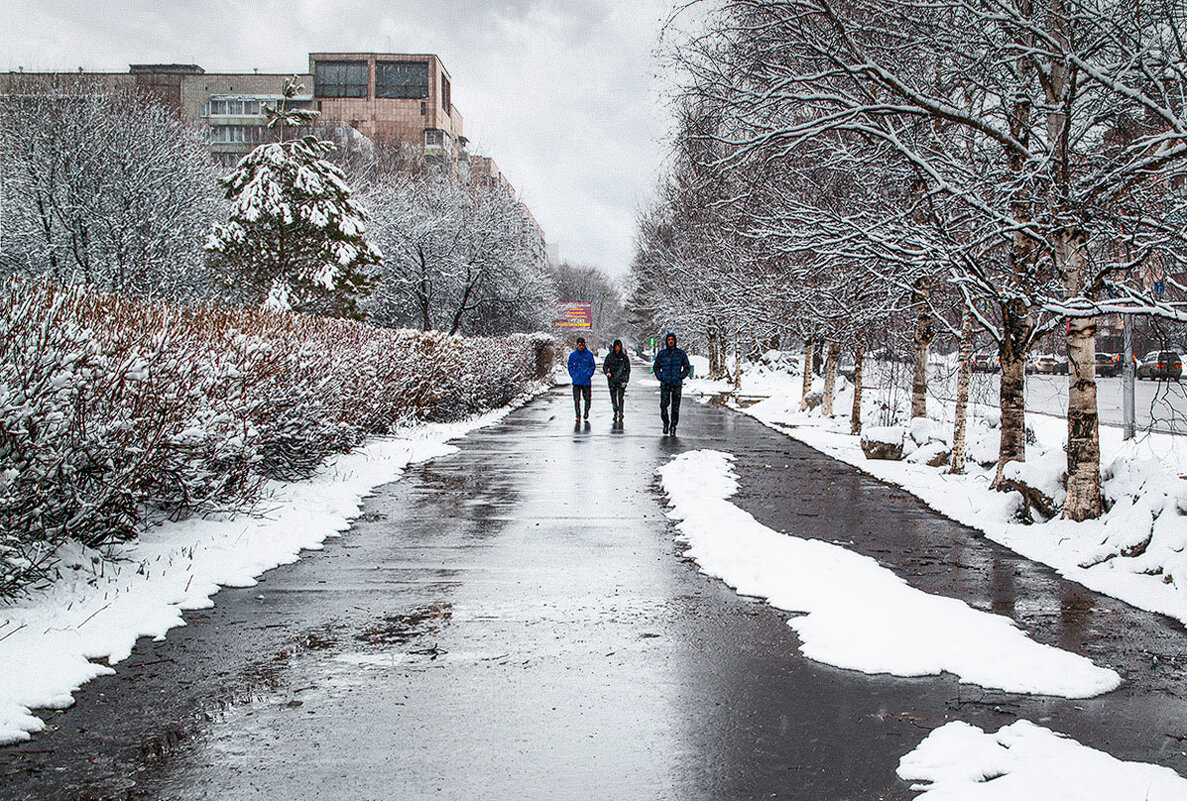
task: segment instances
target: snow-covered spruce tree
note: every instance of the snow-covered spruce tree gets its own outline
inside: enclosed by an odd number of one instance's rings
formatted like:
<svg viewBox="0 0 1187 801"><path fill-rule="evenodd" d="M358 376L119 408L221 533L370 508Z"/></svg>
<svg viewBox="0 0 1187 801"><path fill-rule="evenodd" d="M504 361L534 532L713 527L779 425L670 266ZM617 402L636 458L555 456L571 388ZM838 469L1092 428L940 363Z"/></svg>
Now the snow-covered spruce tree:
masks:
<svg viewBox="0 0 1187 801"><path fill-rule="evenodd" d="M232 173L220 181L232 206L227 224L216 224L205 243L216 269L237 299L274 309L302 311L328 316L362 318L359 301L369 293L377 279L366 269L380 263L381 253L366 237L364 210L354 199L342 172L325 158L337 145L306 135L296 140L262 144L242 159ZM308 113L279 106L270 110L271 124L283 132L287 126L308 120ZM300 87L290 80L285 96L293 96Z"/></svg>
<svg viewBox="0 0 1187 801"><path fill-rule="evenodd" d="M365 237L365 212L354 200L340 170L323 158L335 149L335 144L306 136L298 140L260 145L242 159L232 174L220 181L233 205L227 224L217 224L205 241L215 267L235 295L248 302L279 310L305 311L330 316L361 318L357 302L369 292L375 281L366 268L379 264L382 255Z"/></svg>

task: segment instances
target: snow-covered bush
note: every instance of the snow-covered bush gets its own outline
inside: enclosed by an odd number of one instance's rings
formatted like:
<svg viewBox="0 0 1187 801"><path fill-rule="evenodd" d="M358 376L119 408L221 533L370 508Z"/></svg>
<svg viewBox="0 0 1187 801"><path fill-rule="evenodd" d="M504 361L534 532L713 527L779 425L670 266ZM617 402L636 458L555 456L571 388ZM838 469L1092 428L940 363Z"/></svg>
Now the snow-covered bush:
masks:
<svg viewBox="0 0 1187 801"><path fill-rule="evenodd" d="M214 165L198 131L180 120L175 112L150 97L106 86L87 77L55 78L25 74L12 76L12 83L0 100L0 149L4 172L0 184L0 273L47 276L57 281L86 284L106 291L177 302L189 302L212 296L213 283L199 240L221 207Z"/></svg>
<svg viewBox="0 0 1187 801"><path fill-rule="evenodd" d="M550 371L556 347L546 334L471 340L432 332L394 331L349 321L247 309L177 307L121 299L90 290L10 279L0 286L0 598L48 575L55 550L72 538L93 546L133 536L155 518L244 509L258 498L264 480L304 477L329 454L349 450L367 436L387 433L404 421L452 419L503 405Z"/></svg>

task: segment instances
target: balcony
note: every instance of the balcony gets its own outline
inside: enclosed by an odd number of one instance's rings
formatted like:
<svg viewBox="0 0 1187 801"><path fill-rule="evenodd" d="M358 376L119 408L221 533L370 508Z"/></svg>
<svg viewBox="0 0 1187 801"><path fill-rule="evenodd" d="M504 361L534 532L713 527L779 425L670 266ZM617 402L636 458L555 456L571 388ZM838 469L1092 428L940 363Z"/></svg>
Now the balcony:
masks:
<svg viewBox="0 0 1187 801"><path fill-rule="evenodd" d="M445 131L438 129L425 129L424 134L424 155L426 159L452 160L454 156L451 137Z"/></svg>

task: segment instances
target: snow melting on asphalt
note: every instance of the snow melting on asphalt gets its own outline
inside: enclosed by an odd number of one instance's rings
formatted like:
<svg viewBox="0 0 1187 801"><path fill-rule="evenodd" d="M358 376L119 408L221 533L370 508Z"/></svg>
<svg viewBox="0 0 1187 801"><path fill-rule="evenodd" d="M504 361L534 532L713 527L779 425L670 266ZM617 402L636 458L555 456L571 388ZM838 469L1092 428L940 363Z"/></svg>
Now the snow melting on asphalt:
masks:
<svg viewBox="0 0 1187 801"><path fill-rule="evenodd" d="M990 487L997 458L1000 414L993 405L970 408L968 443L970 461L965 476L926 466L927 445L899 461L866 458L845 414L823 418L818 410L800 411L802 378L760 367L745 372L746 395L736 396L730 405L775 430L881 480L903 488L946 517L983 532L989 538L1031 560L1047 564L1068 579L1142 609L1187 621L1187 538L1187 452L1187 436L1147 432L1126 443L1120 426L1100 426L1102 487L1112 505L1098 520L1076 521L1060 518L1029 525L1017 521L1022 499L1018 492L997 492ZM1027 413L1027 428L1038 440L1029 446L1024 468L1028 478L1059 496L1063 491L1059 472L1066 468L1066 418ZM944 437L951 432L954 405L943 401L932 408L942 421L931 420L932 430ZM694 395L733 392L729 382L697 380L686 391ZM865 392L865 420L880 419L887 395ZM852 385L840 380L836 409L850 409L853 395Z"/></svg>
<svg viewBox="0 0 1187 801"><path fill-rule="evenodd" d="M1008 691L1078 698L1095 696L1118 687L1120 676L1078 655L1031 640L1006 617L976 610L959 600L927 594L911 586L875 560L830 543L792 536L769 529L727 499L738 489L729 454L709 449L681 454L659 470L672 508L669 513L689 547L686 552L707 574L720 578L742 594L763 598L778 608L803 614L788 621L801 637L803 655L818 661L868 673L919 676L951 672L965 682Z"/></svg>
<svg viewBox="0 0 1187 801"><path fill-rule="evenodd" d="M925 791L916 801L1160 801L1179 801L1187 797L1187 781L1169 768L1143 763L1122 761L1030 722L1022 719L990 734L977 727L956 720L932 731L916 749L901 758L897 773L903 780L916 782L911 789Z"/></svg>
<svg viewBox="0 0 1187 801"><path fill-rule="evenodd" d="M26 740L46 726L31 710L66 708L73 703L72 694L88 680L115 672L111 666L129 656L139 636L163 639L168 629L184 624L183 610L211 607L220 587L251 587L265 570L298 560L302 550L319 550L326 538L348 529L364 500L376 487L397 480L407 465L457 451L448 441L501 419L520 403L459 423L415 426L396 436L372 440L359 450L332 459L309 481L272 484L260 516L215 520L194 519L157 526L112 553L118 561L103 561L75 544L59 552L61 579L31 597L0 609L0 745Z"/></svg>

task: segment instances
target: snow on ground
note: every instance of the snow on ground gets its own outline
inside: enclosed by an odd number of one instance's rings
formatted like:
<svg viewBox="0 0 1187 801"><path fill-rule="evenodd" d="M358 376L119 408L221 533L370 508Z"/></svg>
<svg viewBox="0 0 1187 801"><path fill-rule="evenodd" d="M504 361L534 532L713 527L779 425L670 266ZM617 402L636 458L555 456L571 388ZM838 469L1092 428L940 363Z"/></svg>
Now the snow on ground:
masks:
<svg viewBox="0 0 1187 801"><path fill-rule="evenodd" d="M927 594L911 586L875 560L830 543L781 533L765 527L727 499L738 489L728 454L709 449L682 454L660 469L675 521L692 557L704 572L722 579L741 594L763 598L778 608L805 614L788 621L801 637L804 656L829 664L871 673L917 676L951 672L966 682L1009 691L1079 698L1105 693L1121 684L1118 674L1077 655L1033 641L1005 617L976 610L959 600Z"/></svg>
<svg viewBox="0 0 1187 801"><path fill-rule="evenodd" d="M1059 518L1028 524L1020 523L1021 495L991 490L999 436L997 411L989 404L973 405L967 439L970 458L967 474L959 476L925 465L928 445L914 442L911 433L950 444L952 408L931 398L928 405L938 420L908 422L900 410L910 395L881 381L877 372L864 383L863 421L870 428L897 423L906 448L903 461L870 460L862 453L859 437L849 434L849 413L853 396L852 386L839 378L834 417L822 417L820 410L800 411L801 380L773 359L744 371L742 386L729 403L735 408L808 445L880 479L902 487L945 516L976 529L1027 558L1050 565L1063 576L1142 609L1167 614L1187 624L1187 480L1187 438L1154 433L1123 443L1120 428L1101 426L1103 491L1111 506L1101 519L1079 523ZM1046 484L1061 502L1059 485L1065 465L1066 420L1030 413L1026 422L1036 441L1027 447L1027 465L1019 468L1034 482ZM734 391L728 381L691 381L690 392L712 394ZM814 389L820 391L823 381L817 377Z"/></svg>
<svg viewBox="0 0 1187 801"><path fill-rule="evenodd" d="M991 734L961 721L951 722L935 730L913 751L901 758L897 773L903 780L916 782L911 789L924 791L917 801L1137 801L1179 801L1187 797L1187 781L1167 767L1120 760L1022 719Z"/></svg>
<svg viewBox="0 0 1187 801"><path fill-rule="evenodd" d="M26 740L45 725L31 710L38 708L65 708L73 703L72 693L91 678L115 672L111 666L126 658L141 635L162 639L170 628L184 624L183 610L209 607L220 587L251 587L267 569L296 561L304 550L320 550L325 539L349 528L351 519L360 512L363 499L379 486L397 480L407 465L456 451L449 441L500 419L521 403L459 423L414 426L395 436L372 440L360 449L331 460L309 481L273 484L258 516L216 520L190 520L158 526L114 551L115 561L106 561L78 546L60 553L62 578L46 590L0 609L0 745Z"/></svg>

